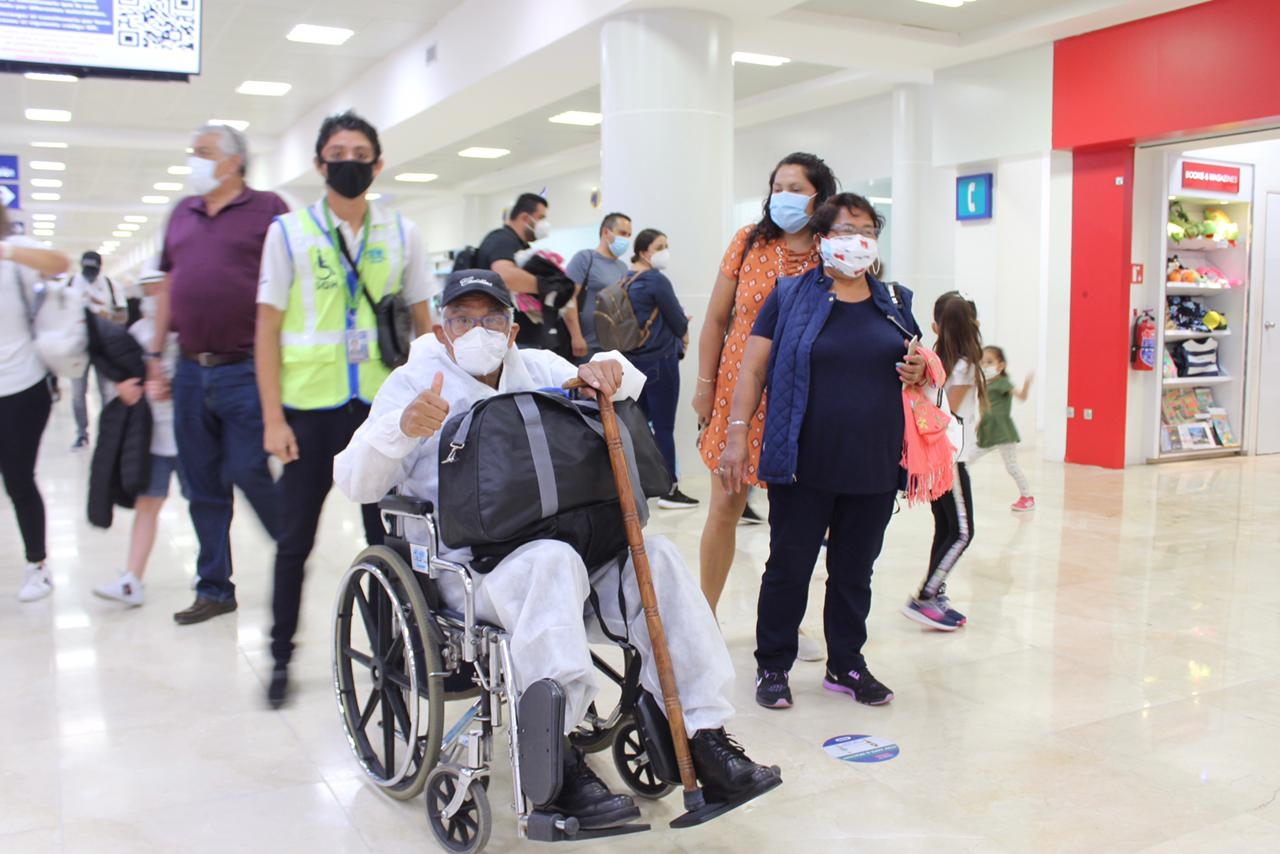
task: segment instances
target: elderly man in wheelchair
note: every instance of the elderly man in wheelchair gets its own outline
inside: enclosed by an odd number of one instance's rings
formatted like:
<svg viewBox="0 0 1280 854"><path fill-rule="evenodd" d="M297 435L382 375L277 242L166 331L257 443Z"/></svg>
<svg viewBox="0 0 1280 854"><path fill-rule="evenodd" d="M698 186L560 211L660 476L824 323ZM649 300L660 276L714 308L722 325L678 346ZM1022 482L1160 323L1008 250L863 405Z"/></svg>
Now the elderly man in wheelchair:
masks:
<svg viewBox="0 0 1280 854"><path fill-rule="evenodd" d="M575 829L605 832L631 823L641 815L631 796L613 793L590 768L582 750L567 738L585 721L593 725L599 659L590 652L589 632L621 641L638 653L638 680L654 709L660 707L662 694L632 561L619 559L590 570L575 548L557 539L540 539L521 545L481 573L470 550L437 543L436 567L465 567L463 572L432 572L443 606L500 630L509 651L511 698L519 710L520 767L534 734L527 732L526 704L563 710L552 715L559 727L547 753L560 761L552 802L535 805L576 822ZM500 277L486 270L454 273L445 287L434 339L425 336L414 343L409 362L395 371L377 394L370 416L335 462L335 483L354 502L376 502L392 490L423 502L417 511L384 504L405 518L407 539L414 544L435 542L436 529L428 508L451 497L439 495L441 434L450 416L468 413L475 404L505 393L564 387L578 377L585 396L634 397L644 377L623 358L611 353L578 368L550 352L516 349L512 298ZM780 771L753 762L723 728L734 712L727 695L733 679L732 664L714 617L674 545L662 537L646 537L645 542L696 774L708 802L737 805L780 784ZM526 793L535 769L516 767L517 790L522 770Z"/></svg>

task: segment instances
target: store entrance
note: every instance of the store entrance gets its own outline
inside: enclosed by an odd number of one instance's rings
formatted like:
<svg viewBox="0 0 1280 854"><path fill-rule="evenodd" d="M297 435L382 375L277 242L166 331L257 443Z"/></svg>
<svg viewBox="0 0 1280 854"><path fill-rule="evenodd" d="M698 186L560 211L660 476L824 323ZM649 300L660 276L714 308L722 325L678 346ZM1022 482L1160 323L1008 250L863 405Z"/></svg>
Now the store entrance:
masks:
<svg viewBox="0 0 1280 854"><path fill-rule="evenodd" d="M1262 330L1259 336L1261 354L1258 408L1257 453L1262 454L1280 453L1280 330L1276 327L1280 319L1280 192L1269 192L1266 197L1264 287L1262 298Z"/></svg>

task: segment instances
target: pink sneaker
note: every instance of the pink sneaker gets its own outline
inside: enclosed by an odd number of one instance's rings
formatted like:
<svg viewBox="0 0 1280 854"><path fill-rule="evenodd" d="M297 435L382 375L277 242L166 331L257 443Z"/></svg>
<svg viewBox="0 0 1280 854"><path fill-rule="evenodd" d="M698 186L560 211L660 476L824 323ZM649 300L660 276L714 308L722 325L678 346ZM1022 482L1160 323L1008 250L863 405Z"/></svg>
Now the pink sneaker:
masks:
<svg viewBox="0 0 1280 854"><path fill-rule="evenodd" d="M1015 512L1026 512L1035 510L1036 506L1034 497L1028 496L1023 496L1011 506L1011 510Z"/></svg>

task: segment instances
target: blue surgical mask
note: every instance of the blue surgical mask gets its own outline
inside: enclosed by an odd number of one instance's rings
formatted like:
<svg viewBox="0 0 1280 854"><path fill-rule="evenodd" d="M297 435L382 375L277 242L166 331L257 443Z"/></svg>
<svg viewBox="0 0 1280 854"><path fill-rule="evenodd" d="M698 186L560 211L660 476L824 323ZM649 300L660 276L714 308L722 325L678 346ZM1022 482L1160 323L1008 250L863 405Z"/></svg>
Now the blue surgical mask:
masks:
<svg viewBox="0 0 1280 854"><path fill-rule="evenodd" d="M810 215L807 211L808 204L812 196L791 192L780 192L772 194L770 202L770 217L772 221L790 235L800 232L809 224Z"/></svg>
<svg viewBox="0 0 1280 854"><path fill-rule="evenodd" d="M614 235L609 245L610 251L615 257L620 258L624 256L630 246L630 238L622 236Z"/></svg>

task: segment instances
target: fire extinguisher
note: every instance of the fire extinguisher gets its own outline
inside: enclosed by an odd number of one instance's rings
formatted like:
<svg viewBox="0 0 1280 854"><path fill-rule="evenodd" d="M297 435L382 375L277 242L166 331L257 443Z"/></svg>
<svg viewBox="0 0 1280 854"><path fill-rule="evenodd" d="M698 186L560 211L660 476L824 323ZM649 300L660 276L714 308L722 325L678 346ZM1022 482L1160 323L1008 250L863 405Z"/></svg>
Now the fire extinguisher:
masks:
<svg viewBox="0 0 1280 854"><path fill-rule="evenodd" d="M1144 310L1136 318L1133 325L1131 347L1131 365L1134 370L1141 371L1154 371L1156 360L1156 334L1157 330L1154 315L1151 310Z"/></svg>

